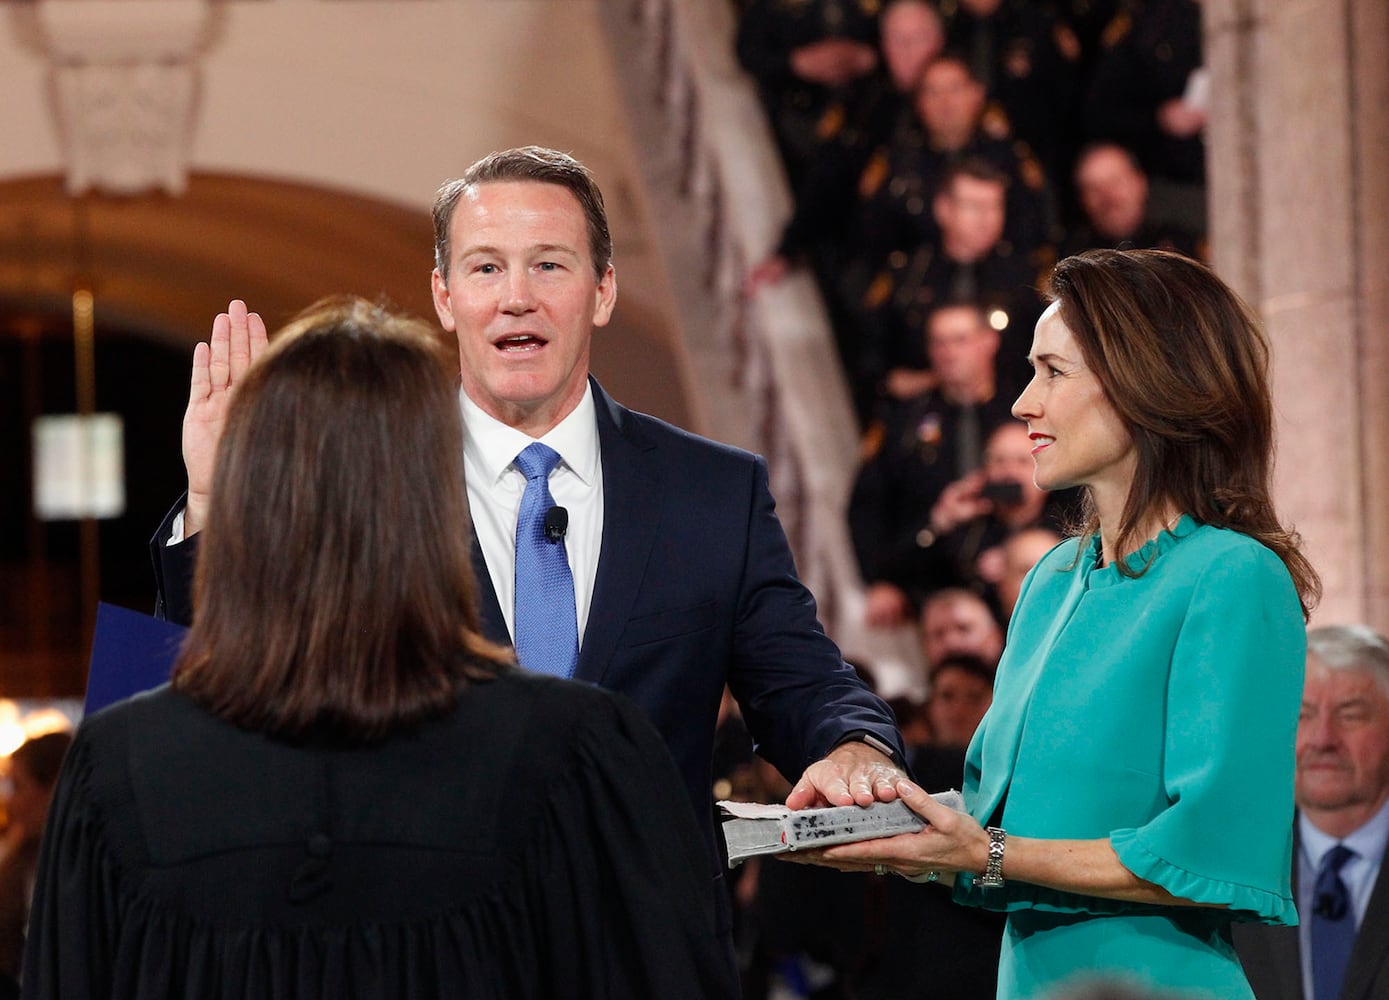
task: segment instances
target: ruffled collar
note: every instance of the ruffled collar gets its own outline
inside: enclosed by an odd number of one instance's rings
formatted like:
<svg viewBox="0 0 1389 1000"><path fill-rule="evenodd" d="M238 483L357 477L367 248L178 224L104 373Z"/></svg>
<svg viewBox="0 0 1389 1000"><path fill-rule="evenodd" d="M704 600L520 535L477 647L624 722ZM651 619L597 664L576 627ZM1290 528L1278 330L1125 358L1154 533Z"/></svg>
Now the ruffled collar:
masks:
<svg viewBox="0 0 1389 1000"><path fill-rule="evenodd" d="M1161 532L1123 560L1132 572L1140 573L1164 553L1171 550L1183 539L1196 531L1198 524L1187 514L1182 514L1172 527ZM1123 576L1117 562L1102 567L1098 565L1101 558L1101 537L1097 534L1090 539L1085 551L1083 562L1087 576L1087 587L1091 589L1114 585L1134 578Z"/></svg>

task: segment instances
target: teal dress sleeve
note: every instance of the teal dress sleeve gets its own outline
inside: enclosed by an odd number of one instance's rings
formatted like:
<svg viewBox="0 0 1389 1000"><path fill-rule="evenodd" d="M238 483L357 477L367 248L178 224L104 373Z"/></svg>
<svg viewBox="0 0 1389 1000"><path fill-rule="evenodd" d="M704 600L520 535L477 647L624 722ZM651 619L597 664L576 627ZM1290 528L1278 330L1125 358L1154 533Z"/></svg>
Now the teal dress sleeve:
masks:
<svg viewBox="0 0 1389 1000"><path fill-rule="evenodd" d="M1284 565L1272 552L1246 537L1204 528L1181 562L1124 584L1135 596L1131 614L1140 617L1180 591L1184 604L1175 638L1167 627L1150 636L1148 655L1168 661L1161 711L1161 781L1153 810L1145 819L1110 829L1109 839L1125 868L1177 896L1226 911L1226 917L1285 925L1298 922L1291 891L1294 746L1305 659L1305 632L1298 594ZM957 877L954 893L957 902L993 909L1114 914L1143 909L1142 905L1058 891L1011 880L997 889L980 889L968 872ZM1008 794L1031 802L1046 794L1046 810L1067 810L1064 790L1014 787ZM1060 581L1035 595L1053 607L1030 610L1066 614ZM972 746L966 773L966 798L980 783L978 746ZM1122 659L1102 665L1104 670L1140 669ZM1047 747L1023 744L1017 753L1046 752ZM1189 560L1192 550L1205 550L1201 559ZM1145 659L1143 649L1133 649L1134 660Z"/></svg>
<svg viewBox="0 0 1389 1000"><path fill-rule="evenodd" d="M1210 563L1195 590L1174 651L1166 703L1165 784L1169 805L1143 827L1113 830L1110 840L1122 863L1140 877L1188 900L1230 908L1236 917L1275 924L1298 923L1290 886L1296 729L1305 667L1306 640L1298 594L1281 560L1262 546L1248 545Z"/></svg>

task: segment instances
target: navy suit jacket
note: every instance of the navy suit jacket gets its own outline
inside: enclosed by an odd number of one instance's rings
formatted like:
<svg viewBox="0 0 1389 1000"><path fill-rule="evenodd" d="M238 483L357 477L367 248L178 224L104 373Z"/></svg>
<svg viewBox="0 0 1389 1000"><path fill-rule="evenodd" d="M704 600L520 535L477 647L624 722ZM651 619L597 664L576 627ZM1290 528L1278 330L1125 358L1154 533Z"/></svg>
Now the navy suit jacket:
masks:
<svg viewBox="0 0 1389 1000"><path fill-rule="evenodd" d="M1298 928L1237 922L1232 928L1234 943L1257 1000L1303 1000L1301 963L1302 957ZM1389 869L1382 864L1355 941L1342 987L1341 1000L1382 1000L1389 995ZM1295 826L1294 860L1292 878L1294 897L1298 890L1298 840ZM1301 919L1310 919L1310 915L1302 914Z"/></svg>
<svg viewBox="0 0 1389 1000"><path fill-rule="evenodd" d="M789 545L775 513L765 462L756 455L704 439L617 404L592 380L602 460L604 519L601 548L588 621L574 676L624 694L644 710L664 738L683 777L699 822L712 847L714 842L711 763L718 708L725 682L736 696L759 752L793 782L803 769L855 734L870 733L903 754L891 710L864 686L818 623L814 598L797 577ZM151 542L163 613L173 621L191 622L190 587L194 541L170 547L161 543L171 535L172 512ZM511 642L479 545L473 540L484 634L498 642Z"/></svg>

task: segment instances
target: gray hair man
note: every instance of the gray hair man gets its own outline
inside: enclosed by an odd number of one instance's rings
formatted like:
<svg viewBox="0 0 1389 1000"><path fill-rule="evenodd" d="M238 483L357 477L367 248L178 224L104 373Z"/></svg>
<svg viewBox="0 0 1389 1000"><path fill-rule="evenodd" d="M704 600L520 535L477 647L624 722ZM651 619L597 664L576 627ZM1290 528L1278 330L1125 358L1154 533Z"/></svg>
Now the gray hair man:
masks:
<svg viewBox="0 0 1389 1000"><path fill-rule="evenodd" d="M1309 632L1307 667L1297 740L1295 860L1294 879L1301 924L1298 928L1238 927L1235 942L1258 1000L1369 1000L1389 996L1389 879L1381 872L1389 836L1389 640L1366 626L1319 627Z"/></svg>

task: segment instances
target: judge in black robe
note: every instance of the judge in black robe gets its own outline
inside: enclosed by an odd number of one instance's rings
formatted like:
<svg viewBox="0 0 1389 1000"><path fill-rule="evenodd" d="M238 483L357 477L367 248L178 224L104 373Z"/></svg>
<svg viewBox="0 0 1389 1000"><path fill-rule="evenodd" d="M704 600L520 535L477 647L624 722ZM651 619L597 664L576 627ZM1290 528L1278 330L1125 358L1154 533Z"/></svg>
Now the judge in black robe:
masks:
<svg viewBox="0 0 1389 1000"><path fill-rule="evenodd" d="M508 651L482 638L476 607L456 390L431 329L357 299L321 305L283 331L255 363L232 370L226 316L195 354L189 419L223 422L194 592L198 611L168 685L85 719L59 780L41 852L23 973L27 998L318 1000L729 997L738 989L731 954L717 928L715 884L684 784L661 738L633 705L587 684L522 674Z"/></svg>
<svg viewBox="0 0 1389 1000"><path fill-rule="evenodd" d="M298 745L227 724L167 687L119 704L84 722L59 785L36 884L23 995L30 998L328 998L353 1000L449 998L709 998L737 996L726 948L715 930L713 884L707 877L703 845L677 771L660 737L631 704L598 688L514 672L470 688L454 712L367 749Z"/></svg>

